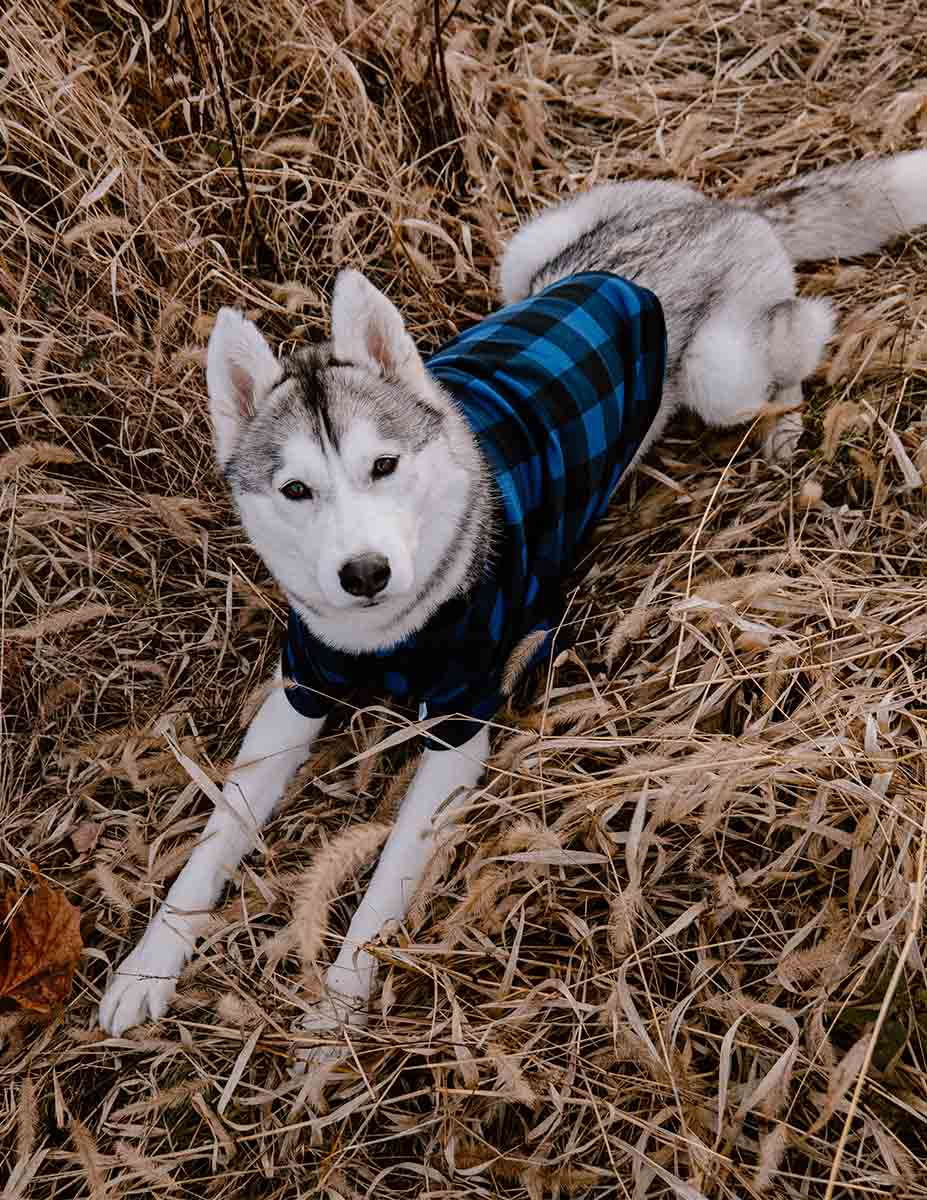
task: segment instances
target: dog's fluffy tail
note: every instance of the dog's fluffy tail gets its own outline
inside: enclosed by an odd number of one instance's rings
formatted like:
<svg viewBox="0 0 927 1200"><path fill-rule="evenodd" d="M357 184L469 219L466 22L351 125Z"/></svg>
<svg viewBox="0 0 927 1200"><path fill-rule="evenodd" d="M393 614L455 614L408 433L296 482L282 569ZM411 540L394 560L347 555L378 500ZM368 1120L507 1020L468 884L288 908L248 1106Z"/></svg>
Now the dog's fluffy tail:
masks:
<svg viewBox="0 0 927 1200"><path fill-rule="evenodd" d="M746 206L764 215L775 227L793 260L797 262L858 255L873 252L894 238L927 224L927 149L820 170L776 186L744 202Z"/></svg>

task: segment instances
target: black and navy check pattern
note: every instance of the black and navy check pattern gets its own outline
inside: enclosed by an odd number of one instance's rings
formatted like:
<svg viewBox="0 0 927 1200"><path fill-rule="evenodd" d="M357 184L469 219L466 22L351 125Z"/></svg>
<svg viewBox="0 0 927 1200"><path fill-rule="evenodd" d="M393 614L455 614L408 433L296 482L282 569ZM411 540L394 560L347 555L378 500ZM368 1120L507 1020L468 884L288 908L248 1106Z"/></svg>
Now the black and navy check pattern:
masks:
<svg viewBox="0 0 927 1200"><path fill-rule="evenodd" d="M660 401L667 354L663 312L655 295L617 276L598 272L570 276L528 299L505 308L457 336L425 363L429 371L451 394L473 430L494 475L500 499L499 528L485 576L466 595L447 602L420 631L388 650L354 655L331 648L314 637L292 611L283 645L283 669L290 703L306 716L322 717L348 688L420 704L419 716L449 716L433 729L433 746L463 744L503 705L502 682L510 654L529 633L545 631L528 666L535 666L552 651L563 579L575 564L590 529L599 520L655 418Z"/></svg>

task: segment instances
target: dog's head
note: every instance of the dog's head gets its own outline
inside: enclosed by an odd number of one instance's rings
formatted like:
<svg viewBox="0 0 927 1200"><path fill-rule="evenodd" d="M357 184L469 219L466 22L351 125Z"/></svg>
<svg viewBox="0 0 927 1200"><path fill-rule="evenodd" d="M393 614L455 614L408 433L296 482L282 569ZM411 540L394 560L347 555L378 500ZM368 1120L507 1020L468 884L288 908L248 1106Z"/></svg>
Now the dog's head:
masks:
<svg viewBox="0 0 927 1200"><path fill-rule="evenodd" d="M332 303L332 342L304 348L292 356L278 360L256 326L231 309L221 309L208 345L207 378L216 454L231 487L248 536L282 586L315 630L346 648L372 648L414 606L447 552L472 482L451 405L430 378L395 306L359 273L345 270L338 277Z"/></svg>

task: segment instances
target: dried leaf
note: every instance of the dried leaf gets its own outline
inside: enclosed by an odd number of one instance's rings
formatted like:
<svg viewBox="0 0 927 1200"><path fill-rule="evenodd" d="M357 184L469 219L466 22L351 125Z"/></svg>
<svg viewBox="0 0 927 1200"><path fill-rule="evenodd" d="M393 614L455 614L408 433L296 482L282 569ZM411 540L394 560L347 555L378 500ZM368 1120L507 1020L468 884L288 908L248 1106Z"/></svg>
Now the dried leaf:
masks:
<svg viewBox="0 0 927 1200"><path fill-rule="evenodd" d="M118 165L111 169L99 183L83 195L78 202L78 209L83 209L88 207L105 196L122 171L122 167Z"/></svg>
<svg viewBox="0 0 927 1200"><path fill-rule="evenodd" d="M906 489L913 490L920 488L923 483L920 472L915 464L907 453L897 433L880 418L879 423L885 432L889 448L904 478Z"/></svg>
<svg viewBox="0 0 927 1200"><path fill-rule="evenodd" d="M20 1007L46 1013L64 1002L70 993L74 974L82 949L79 910L68 901L62 892L41 882L24 895L10 889L0 901L0 919L3 927L0 936L0 997L14 1000Z"/></svg>
<svg viewBox="0 0 927 1200"><path fill-rule="evenodd" d="M102 824L98 822L84 821L78 825L71 835L71 841L77 853L87 853L95 847L103 828Z"/></svg>

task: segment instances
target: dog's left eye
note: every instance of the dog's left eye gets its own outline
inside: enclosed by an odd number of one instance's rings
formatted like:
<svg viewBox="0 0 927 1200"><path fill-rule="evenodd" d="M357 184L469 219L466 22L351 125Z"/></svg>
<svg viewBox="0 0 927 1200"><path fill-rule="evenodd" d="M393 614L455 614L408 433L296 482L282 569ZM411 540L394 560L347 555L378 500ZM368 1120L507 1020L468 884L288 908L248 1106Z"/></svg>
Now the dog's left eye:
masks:
<svg viewBox="0 0 927 1200"><path fill-rule="evenodd" d="M378 479L386 477L392 474L395 470L398 464L398 457L390 456L383 456L374 461L371 474L373 479Z"/></svg>
<svg viewBox="0 0 927 1200"><path fill-rule="evenodd" d="M304 483L299 480L291 480L280 489L283 496L290 500L295 501L311 499L312 495L311 489Z"/></svg>

